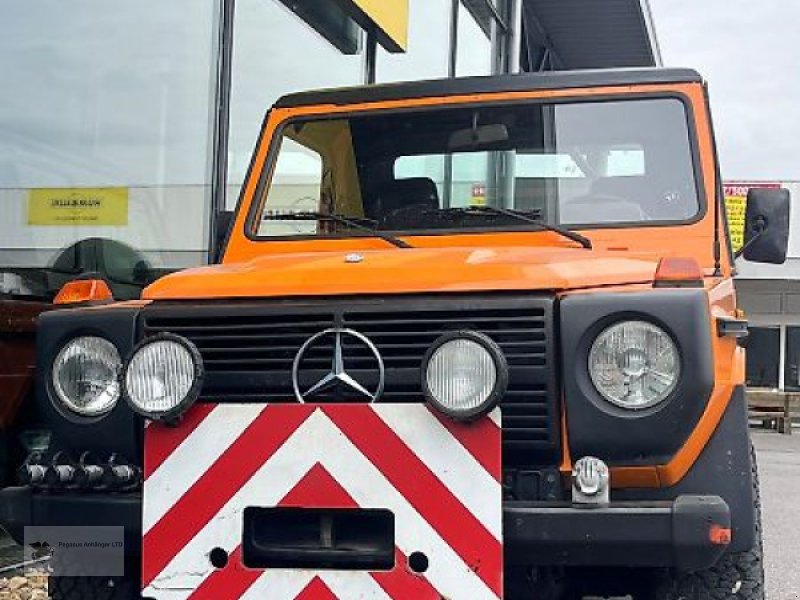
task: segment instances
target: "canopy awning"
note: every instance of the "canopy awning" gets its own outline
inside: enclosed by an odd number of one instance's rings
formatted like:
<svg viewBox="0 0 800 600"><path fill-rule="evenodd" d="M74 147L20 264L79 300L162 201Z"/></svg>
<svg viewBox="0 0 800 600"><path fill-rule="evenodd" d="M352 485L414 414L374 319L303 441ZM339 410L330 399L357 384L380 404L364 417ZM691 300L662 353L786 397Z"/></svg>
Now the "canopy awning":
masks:
<svg viewBox="0 0 800 600"><path fill-rule="evenodd" d="M528 71L550 70L661 66L661 58L648 0L523 0L523 18L527 48L523 50L522 62Z"/></svg>

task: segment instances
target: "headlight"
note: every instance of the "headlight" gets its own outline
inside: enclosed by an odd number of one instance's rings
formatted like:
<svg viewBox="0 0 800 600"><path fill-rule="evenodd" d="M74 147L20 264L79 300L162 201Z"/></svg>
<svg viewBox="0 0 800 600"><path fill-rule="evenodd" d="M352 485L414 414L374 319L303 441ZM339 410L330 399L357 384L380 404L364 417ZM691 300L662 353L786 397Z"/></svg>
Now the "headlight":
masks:
<svg viewBox="0 0 800 600"><path fill-rule="evenodd" d="M123 380L125 397L133 410L141 415L154 420L170 420L178 417L190 407L198 397L203 377L202 359L194 345L187 339L171 334L162 334L145 340L134 351L124 369Z"/></svg>
<svg viewBox="0 0 800 600"><path fill-rule="evenodd" d="M118 350L111 342L103 338L91 336L86 336L73 339L63 347L56 357L52 369L52 381L55 393L65 408L79 415L93 417L107 413L114 407L120 395L119 374L122 364Z"/></svg>
<svg viewBox="0 0 800 600"><path fill-rule="evenodd" d="M454 418L463 420L475 418L489 412L497 403L506 390L508 378L507 364L500 348L489 337L476 332L467 331L448 334L438 339L427 353L423 363L423 388L430 403L439 411Z"/></svg>
<svg viewBox="0 0 800 600"><path fill-rule="evenodd" d="M680 357L677 348L670 335L660 328L646 321L624 321L608 327L594 340L589 357L589 372L593 383L599 393L608 401L623 408L634 410L650 408L664 401L676 387L680 374Z"/></svg>

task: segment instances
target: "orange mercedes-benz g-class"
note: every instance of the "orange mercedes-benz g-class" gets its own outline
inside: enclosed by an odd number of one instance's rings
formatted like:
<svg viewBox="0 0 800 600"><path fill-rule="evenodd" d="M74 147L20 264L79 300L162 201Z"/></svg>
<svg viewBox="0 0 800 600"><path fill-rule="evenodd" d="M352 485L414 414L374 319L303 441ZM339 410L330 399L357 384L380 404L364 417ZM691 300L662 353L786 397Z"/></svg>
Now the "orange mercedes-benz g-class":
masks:
<svg viewBox="0 0 800 600"><path fill-rule="evenodd" d="M737 306L719 172L705 84L695 71L655 69L558 73L447 80L300 93L281 98L268 113L218 264L169 275L146 288L141 301L50 312L42 317L38 337L38 410L51 435L50 447L21 466L22 485L0 491L2 523L19 537L25 525L122 525L137 592L151 598L550 598L633 593L635 598L764 598L757 477L748 432L744 387L744 316ZM754 261L785 261L789 208L788 192L757 189L748 200L744 255ZM52 587L79 584L64 571ZM117 579L117 595L131 591Z"/></svg>

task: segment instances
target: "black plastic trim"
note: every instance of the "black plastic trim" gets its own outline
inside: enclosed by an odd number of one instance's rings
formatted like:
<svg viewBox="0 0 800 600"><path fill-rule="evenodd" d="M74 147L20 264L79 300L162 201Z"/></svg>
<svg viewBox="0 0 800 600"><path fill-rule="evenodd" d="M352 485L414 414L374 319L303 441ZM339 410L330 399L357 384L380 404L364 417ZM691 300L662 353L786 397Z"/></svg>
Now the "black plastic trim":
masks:
<svg viewBox="0 0 800 600"><path fill-rule="evenodd" d="M580 294L568 296L561 301L561 346L567 427L571 457L597 456L611 465L642 465L665 464L683 446L705 410L714 382L714 369L708 301L705 290L667 289L645 292ZM608 326L624 320L644 320L664 329L675 340L681 359L680 379L669 397L656 406L643 410L633 411L618 407L605 400L594 387L588 369L588 358L591 347L598 334Z"/></svg>
<svg viewBox="0 0 800 600"><path fill-rule="evenodd" d="M0 524L18 544L24 543L24 527L29 526L80 526L84 527L97 526L124 526L125 555L138 556L141 548L142 524L141 518L142 498L140 493L99 494L79 493L64 493L54 494L33 492L30 487L8 487L0 491Z"/></svg>
<svg viewBox="0 0 800 600"><path fill-rule="evenodd" d="M724 500L716 496L690 496L686 495L669 502L617 502L605 507L589 508L576 508L568 504L505 503L504 508L504 549L507 563L542 566L584 566L673 567L683 571L700 570L714 565L724 553L727 546L711 543L710 530L715 525L724 529L730 527L730 511Z"/></svg>
<svg viewBox="0 0 800 600"><path fill-rule="evenodd" d="M616 500L637 501L671 500L683 494L700 495L712 494L722 497L731 509L733 539L729 550L738 552L750 550L755 540L756 518L753 490L751 442L749 436L745 390L743 386L738 386L733 393L726 411L712 438L686 476L676 486L651 489L619 489L611 492Z"/></svg>
<svg viewBox="0 0 800 600"><path fill-rule="evenodd" d="M35 398L36 423L52 431L50 453L60 450L68 451L73 459L87 450L104 459L112 452L120 454L136 465L141 466L142 420L132 412L126 402L118 401L110 411L97 418L84 417L56 408L57 401L50 373L54 359L64 344L73 338L83 335L96 335L106 338L116 346L121 356L126 357L136 342L138 307L124 307L56 309L41 315L37 332L37 360Z"/></svg>
<svg viewBox="0 0 800 600"><path fill-rule="evenodd" d="M309 91L285 95L274 104L275 108L292 108L313 105L340 105L462 95L592 87L685 83L701 83L704 79L695 71L690 69L635 68L631 69L602 69L473 77L441 79L370 86L362 86Z"/></svg>

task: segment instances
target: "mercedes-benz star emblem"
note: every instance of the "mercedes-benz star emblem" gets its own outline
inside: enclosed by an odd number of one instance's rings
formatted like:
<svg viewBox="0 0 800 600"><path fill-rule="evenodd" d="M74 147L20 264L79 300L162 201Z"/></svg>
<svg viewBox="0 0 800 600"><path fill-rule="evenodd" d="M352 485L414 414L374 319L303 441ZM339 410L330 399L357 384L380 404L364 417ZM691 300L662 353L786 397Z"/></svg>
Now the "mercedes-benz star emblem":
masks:
<svg viewBox="0 0 800 600"><path fill-rule="evenodd" d="M385 381L385 367L381 356L378 350L371 340L364 335L351 329L334 327L320 332L308 339L302 346L295 357L292 369L292 377L295 396L300 403L305 403L307 399L338 384L342 384L362 396L368 398L372 402L376 401L382 394ZM370 350L376 361L379 377L377 386L372 392L347 372L343 354L343 337L350 337L355 339ZM308 350L317 342L328 336L334 336L334 348L330 371L305 391L301 389L300 379L301 363Z"/></svg>

